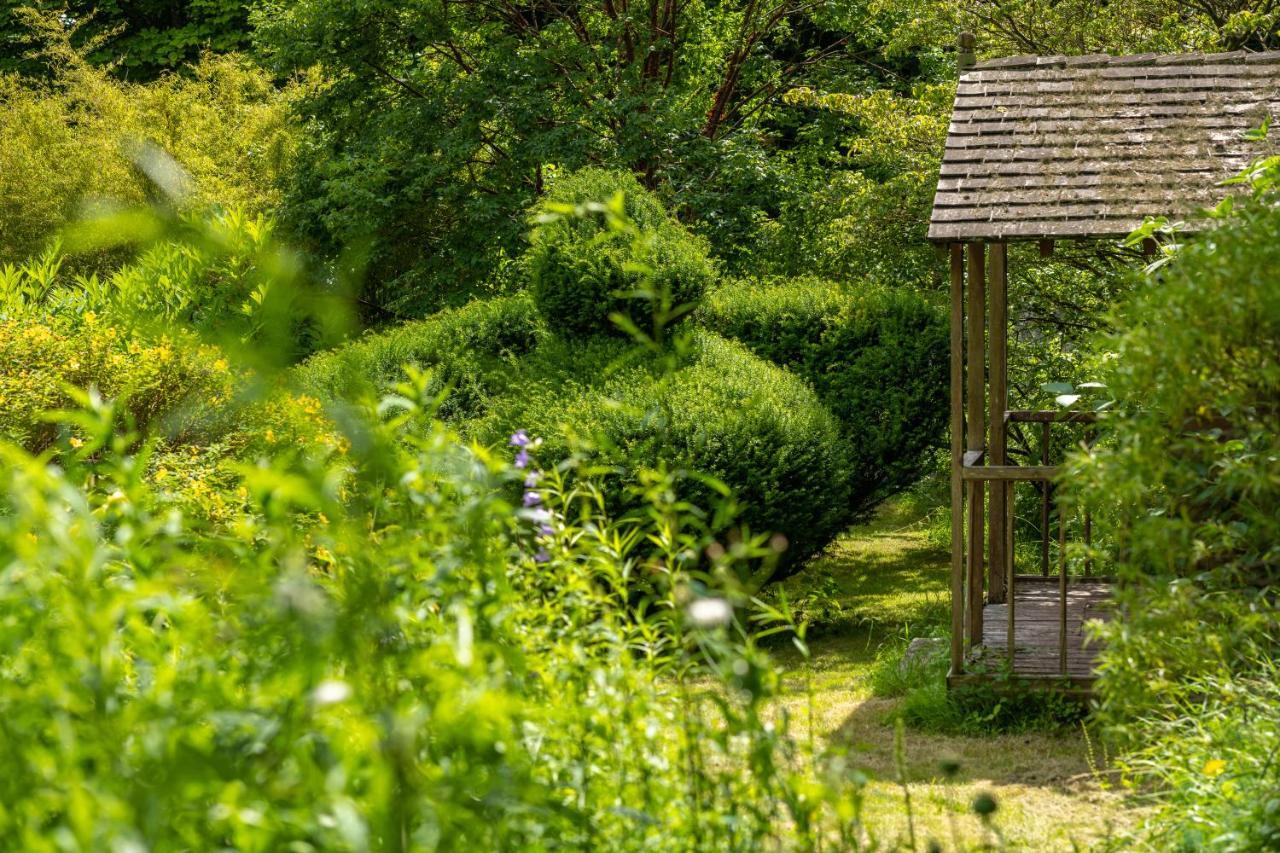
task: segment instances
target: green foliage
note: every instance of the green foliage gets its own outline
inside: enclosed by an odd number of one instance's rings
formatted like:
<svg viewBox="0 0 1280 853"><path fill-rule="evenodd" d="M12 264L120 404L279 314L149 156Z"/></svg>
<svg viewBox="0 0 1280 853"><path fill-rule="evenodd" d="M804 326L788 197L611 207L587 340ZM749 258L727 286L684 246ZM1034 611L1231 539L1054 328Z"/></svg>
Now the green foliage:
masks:
<svg viewBox="0 0 1280 853"><path fill-rule="evenodd" d="M700 332L687 362L673 373L662 373L655 360L627 363L625 345L601 339L579 346L548 346L512 385L512 395L498 405L488 422L477 425L480 435L493 440L519 427L545 440L541 458L555 460L576 455L580 464L616 469L607 492L618 511L635 505L625 497L639 472L661 460L675 467L713 477L728 487L741 507L741 520L752 532L775 531L787 537L784 570L793 568L826 544L847 522L848 461L835 420L804 383L784 370L755 357L740 345ZM692 494L710 498L717 490L705 486Z"/></svg>
<svg viewBox="0 0 1280 853"><path fill-rule="evenodd" d="M1087 507L1114 532L1110 544L1092 555L1122 580L1116 595L1126 617L1103 628L1108 644L1102 653L1103 710L1112 726L1136 744L1146 744L1145 763L1185 768L1187 733L1211 715L1228 714L1220 733L1228 749L1243 751L1252 708L1275 701L1272 691L1241 707L1233 694L1259 681L1280 648L1280 612L1276 607L1280 569L1280 368L1280 286L1271 271L1280 260L1280 214L1271 195L1242 204L1220 227L1190 244L1131 300L1118 317L1119 333L1104 343L1103 380L1119 402L1105 421L1104 439L1093 452L1077 454L1067 474L1068 495L1076 505ZM1217 796L1203 805L1223 824L1244 834L1210 841L1227 849L1257 849L1274 840L1275 818L1244 828L1255 804ZM1237 764L1231 786L1238 791L1275 788L1280 765ZM1201 812L1175 808L1164 814L1168 831L1198 838L1205 824ZM1207 724L1193 755L1207 759L1220 734ZM1268 749L1275 735L1258 728L1253 753ZM1280 716L1273 703L1262 716ZM1205 694L1206 684L1222 686Z"/></svg>
<svg viewBox="0 0 1280 853"><path fill-rule="evenodd" d="M61 15L65 26L73 28L76 46L91 46L90 57L95 64L106 65L135 80L150 80L163 72L196 62L204 52L230 52L248 46L248 4L242 0L66 0L2 0L0 10L0 72L47 73L49 68L28 54L39 47L42 35L20 11L24 8Z"/></svg>
<svg viewBox="0 0 1280 853"><path fill-rule="evenodd" d="M945 423L948 346L944 315L921 297L904 292L874 287L848 288L812 278L777 282L733 282L714 291L698 314L698 322L722 335L740 341L757 354L787 368L812 384L819 396L838 418L851 459L849 513L863 513L886 495L909 485L919 477L930 450L938 444Z"/></svg>
<svg viewBox="0 0 1280 853"><path fill-rule="evenodd" d="M1280 842L1280 742L1280 668L1273 656L1251 660L1246 676L1205 675L1184 683L1167 707L1174 715L1153 721L1159 740L1149 748L1130 753L1123 762L1129 771L1157 784L1163 796L1157 814L1147 823L1150 836L1159 847L1184 851L1211 849L1237 851L1274 849Z"/></svg>
<svg viewBox="0 0 1280 853"><path fill-rule="evenodd" d="M791 275L812 274L835 280L859 279L897 285L918 286L929 279L937 263L925 238L955 86L950 82L918 83L905 93L882 88L867 93L821 92L804 86L787 92L784 102L818 124L831 123L826 132L838 136L839 158L827 153L814 186L784 206L775 227L768 230L764 249L753 256L760 268Z"/></svg>
<svg viewBox="0 0 1280 853"><path fill-rule="evenodd" d="M541 213L525 259L534 299L548 325L564 335L586 336L649 326L652 300L638 297L643 288L665 294L675 309L695 303L713 282L716 275L703 243L668 216L660 201L642 187L633 175L588 168L556 181L539 209ZM586 204L615 198L622 195L625 213L639 231L638 235L612 229L597 215L565 215ZM619 314L630 323L620 329L611 318Z"/></svg>
<svg viewBox="0 0 1280 853"><path fill-rule="evenodd" d="M67 45L65 35L51 34L49 51L57 74L47 80L25 80L16 76L0 76L0 134L6 141L0 149L0 263L17 263L44 249L50 237L94 202L129 206L150 199L156 189L138 169L139 160L154 159L156 149L168 152L187 174L174 185L181 193L173 200L185 207L199 207L215 202L259 214L277 203L275 182L289 160L296 140L287 109L296 87L277 88L260 72L237 57L205 58L185 77L171 77L146 85L117 82L91 65ZM77 256L74 266L79 270L96 269L119 260L119 255Z"/></svg>
<svg viewBox="0 0 1280 853"><path fill-rule="evenodd" d="M150 389L131 384L137 399L70 390L51 415L56 443L39 456L0 442L0 765L0 846L34 850L77 848L415 849L478 848L741 849L812 847L820 837L875 842L861 815L863 776L790 735L788 718L773 711L784 687L756 635L785 634L804 642L786 608L753 604L754 582L778 557L762 532L731 533L737 508L709 478L695 472L637 465L622 492L628 515L606 513L601 483L591 475L541 469L548 446L531 443L514 459L462 440L435 417L439 399L432 377L415 369L383 398L321 401L272 387L281 374L253 369L281 362L256 352L279 337L268 332L224 350L199 353L235 392L229 401L201 400L238 418L208 418L203 433L163 437L137 416ZM701 434L737 442L795 434L793 443L745 450L773 466L765 451L837 470L811 449L815 439L837 453L834 425L804 384L732 344L705 337L686 369L652 355L629 380L654 402L669 401L666 385L698 392L693 398L761 404L776 432L749 405L742 432ZM401 348L354 346L370 367L435 346L493 343L502 327L528 345L528 301L520 298L464 309L407 332ZM49 368L92 352L117 339L141 366L157 360L139 342L80 312L87 335L49 349ZM129 221L170 244L216 245L219 224L134 215ZM12 301L25 313L10 332L29 337L47 302L26 299L36 284ZM0 377L25 376L26 342L11 347ZM299 284L290 267L267 264L267 290ZM692 417L673 417L673 437L695 433ZM817 468L794 470L816 493Z"/></svg>
<svg viewBox="0 0 1280 853"><path fill-rule="evenodd" d="M78 324L62 319L0 318L0 437L38 453L56 440L58 428L43 417L46 412L69 406L68 388L96 388L102 394L127 399L127 413L140 425L157 424L168 418L165 429L177 433L190 426L196 401L214 406L227 401L230 384L227 362L214 351L198 347L188 336L141 341L127 337L89 312Z"/></svg>
<svg viewBox="0 0 1280 853"><path fill-rule="evenodd" d="M294 372L299 386L323 399L343 398L354 399L369 391L383 394L396 384L406 364L431 372L436 390L450 389L440 412L447 417L482 417L492 399L507 390L509 373L545 339L547 332L528 293L471 302L463 307L443 311L425 320L403 324L379 333L366 336L337 349L314 356Z"/></svg>
<svg viewBox="0 0 1280 853"><path fill-rule="evenodd" d="M833 172L858 171L862 166L845 155L853 118L832 133L829 118L782 102L783 93L796 86L861 93L913 75L945 75L937 45L884 56L886 39L910 14L863 5L815 5L786 0L777 9L752 2L674 4L637 17L611 5L542 10L536 15L472 1L446 8L427 0L336 4L323 0L270 0L255 11L256 41L268 63L280 74L318 67L326 80L299 107L308 127L291 181L285 218L310 244L331 254L360 239L371 238L371 281L364 295L372 319L412 316L492 290L502 269L522 253L522 215L561 174L595 164L638 174L646 187L661 191L682 220L711 240L714 254L744 268L770 260L762 236L786 205L831 182ZM798 227L767 243L776 252L804 234Z"/></svg>

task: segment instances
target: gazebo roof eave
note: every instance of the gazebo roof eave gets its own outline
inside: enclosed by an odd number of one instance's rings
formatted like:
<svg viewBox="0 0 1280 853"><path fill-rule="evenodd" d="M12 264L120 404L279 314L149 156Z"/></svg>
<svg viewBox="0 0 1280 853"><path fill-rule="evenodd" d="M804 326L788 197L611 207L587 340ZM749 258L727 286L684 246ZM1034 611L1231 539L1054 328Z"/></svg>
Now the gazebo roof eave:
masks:
<svg viewBox="0 0 1280 853"><path fill-rule="evenodd" d="M1137 226L1124 229L1090 228L1050 229L1014 233L998 230L983 233L945 234L935 234L932 227L926 237L927 241L938 246L955 244L992 243L1033 243L1045 240L1082 242L1104 240L1125 240ZM1179 234L1190 235L1202 233L1210 228L1209 224L1202 222L1181 222L1176 230ZM1074 227L1080 224L1071 222Z"/></svg>

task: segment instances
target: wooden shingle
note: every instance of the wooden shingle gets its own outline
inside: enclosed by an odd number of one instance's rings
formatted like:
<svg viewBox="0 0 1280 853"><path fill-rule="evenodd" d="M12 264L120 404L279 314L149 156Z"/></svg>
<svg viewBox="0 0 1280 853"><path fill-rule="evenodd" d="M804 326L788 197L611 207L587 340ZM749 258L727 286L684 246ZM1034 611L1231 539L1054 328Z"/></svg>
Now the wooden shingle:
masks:
<svg viewBox="0 0 1280 853"><path fill-rule="evenodd" d="M1190 231L1203 224L1203 211L1233 190L1220 185L1258 157L1276 153L1276 142L1245 139L1245 133L1271 118L1280 126L1280 51L1182 55L1009 57L980 63L960 76L928 236L933 241L1124 237L1150 215L1183 220Z"/></svg>

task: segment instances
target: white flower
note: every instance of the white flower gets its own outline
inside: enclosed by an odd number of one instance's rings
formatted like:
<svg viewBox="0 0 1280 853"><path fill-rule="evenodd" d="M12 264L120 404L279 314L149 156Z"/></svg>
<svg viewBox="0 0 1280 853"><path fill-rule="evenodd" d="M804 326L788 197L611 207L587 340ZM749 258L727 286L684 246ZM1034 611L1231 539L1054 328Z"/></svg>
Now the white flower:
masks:
<svg viewBox="0 0 1280 853"><path fill-rule="evenodd" d="M693 624L700 627L714 627L728 624L732 618L732 607L724 598L702 598L691 603L688 609L688 615Z"/></svg>
<svg viewBox="0 0 1280 853"><path fill-rule="evenodd" d="M328 705L343 702L351 696L351 687L344 682L336 680L327 680L320 683L313 692L313 701L318 705Z"/></svg>

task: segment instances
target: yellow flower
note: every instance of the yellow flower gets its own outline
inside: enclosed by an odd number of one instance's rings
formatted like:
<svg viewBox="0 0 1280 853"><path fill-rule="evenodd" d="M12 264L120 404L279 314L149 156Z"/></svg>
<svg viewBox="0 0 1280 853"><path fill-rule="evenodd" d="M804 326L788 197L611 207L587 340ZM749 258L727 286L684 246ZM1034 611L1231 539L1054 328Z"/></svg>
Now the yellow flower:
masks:
<svg viewBox="0 0 1280 853"><path fill-rule="evenodd" d="M1206 776L1215 777L1220 775L1226 770L1227 764L1224 759L1211 759L1206 762L1201 772Z"/></svg>
<svg viewBox="0 0 1280 853"><path fill-rule="evenodd" d="M69 440L69 444L74 448L80 448L84 443L82 439L73 436Z"/></svg>

